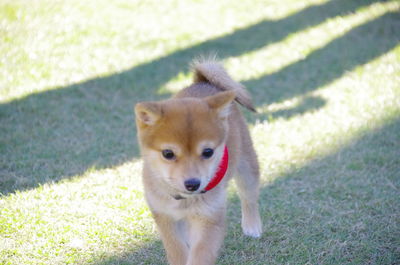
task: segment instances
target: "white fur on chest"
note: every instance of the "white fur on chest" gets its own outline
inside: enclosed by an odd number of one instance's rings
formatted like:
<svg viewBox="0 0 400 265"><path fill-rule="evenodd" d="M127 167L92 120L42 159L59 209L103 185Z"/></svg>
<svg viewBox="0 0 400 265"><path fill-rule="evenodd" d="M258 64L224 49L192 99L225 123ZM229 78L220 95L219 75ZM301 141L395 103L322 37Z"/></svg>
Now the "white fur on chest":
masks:
<svg viewBox="0 0 400 265"><path fill-rule="evenodd" d="M225 190L221 189L220 191L212 196L202 195L193 195L193 198L189 198L178 200L171 197L167 199L161 200L159 198L152 196L147 196L148 203L151 208L153 212L161 213L169 216L173 219L177 221L185 218L189 216L213 216L216 211L220 211L225 205Z"/></svg>

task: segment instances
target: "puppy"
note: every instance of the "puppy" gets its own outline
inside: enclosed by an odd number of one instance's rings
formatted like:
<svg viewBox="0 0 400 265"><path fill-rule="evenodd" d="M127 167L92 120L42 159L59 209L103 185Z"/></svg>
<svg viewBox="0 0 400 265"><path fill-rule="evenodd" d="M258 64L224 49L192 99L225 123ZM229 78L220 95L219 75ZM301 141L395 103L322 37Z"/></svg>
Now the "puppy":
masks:
<svg viewBox="0 0 400 265"><path fill-rule="evenodd" d="M250 96L242 85L234 81L219 63L211 61L193 63L194 77L193 84L177 93L173 98L157 102L140 102L135 105L136 122L143 161L143 178L145 197L154 218L166 252L170 265L206 265L215 264L218 252L222 244L225 232L226 198L226 183L234 176L241 200L242 220L242 227L244 234L253 237L260 237L262 228L258 207L259 181L259 168L255 151L244 119L235 101L250 110L255 111Z"/></svg>

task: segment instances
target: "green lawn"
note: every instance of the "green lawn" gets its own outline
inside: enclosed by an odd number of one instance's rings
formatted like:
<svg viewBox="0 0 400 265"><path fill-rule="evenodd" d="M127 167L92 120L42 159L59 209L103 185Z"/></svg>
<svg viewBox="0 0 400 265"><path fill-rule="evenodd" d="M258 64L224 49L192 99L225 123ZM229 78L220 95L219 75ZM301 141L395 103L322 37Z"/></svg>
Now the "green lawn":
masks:
<svg viewBox="0 0 400 265"><path fill-rule="evenodd" d="M83 264L103 265L120 264L166 264L164 252L143 197L140 172L141 164L134 125L133 106L138 101L167 98L191 81L188 65L192 59L200 55L216 53L230 73L247 87L253 96L258 114L245 112L261 165L262 178L261 205L264 235L258 240L244 237L241 232L239 203L233 183L229 188L228 232L217 264L400 264L400 2L368 0L284 0L190 1L68 0L0 0L0 264Z"/></svg>

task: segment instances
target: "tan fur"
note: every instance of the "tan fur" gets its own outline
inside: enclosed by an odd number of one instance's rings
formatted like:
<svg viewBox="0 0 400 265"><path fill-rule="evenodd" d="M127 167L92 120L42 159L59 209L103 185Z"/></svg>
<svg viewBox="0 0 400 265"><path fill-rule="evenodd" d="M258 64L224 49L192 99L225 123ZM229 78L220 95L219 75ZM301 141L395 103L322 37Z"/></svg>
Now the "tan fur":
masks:
<svg viewBox="0 0 400 265"><path fill-rule="evenodd" d="M143 169L143 180L146 199L154 217L166 251L168 260L171 265L214 265L223 240L225 232L226 184L231 177L235 176L242 208L242 227L245 234L254 237L261 237L261 221L258 209L259 171L257 159L248 130L243 117L234 100L254 111L250 96L242 85L232 80L220 64L213 62L202 62L194 65L195 79L194 84L180 91L174 98L157 102L140 102L135 107L138 136L144 162ZM229 167L224 179L213 189L205 193L201 193L214 175L221 160L225 144L229 150ZM192 178L200 179L200 188L195 191L188 191L185 187L185 181ZM175 156L171 161L166 159L161 155L164 149L172 150ZM206 160L201 154L206 147L214 150L214 155Z"/></svg>
<svg viewBox="0 0 400 265"><path fill-rule="evenodd" d="M225 70L220 64L213 61L207 61L199 60L192 63L192 67L194 71L194 83L203 82L208 82L220 89L222 91L226 91L231 90L235 92L236 96L235 100L242 105L251 111L256 112L249 94L242 84L235 81L227 74Z"/></svg>

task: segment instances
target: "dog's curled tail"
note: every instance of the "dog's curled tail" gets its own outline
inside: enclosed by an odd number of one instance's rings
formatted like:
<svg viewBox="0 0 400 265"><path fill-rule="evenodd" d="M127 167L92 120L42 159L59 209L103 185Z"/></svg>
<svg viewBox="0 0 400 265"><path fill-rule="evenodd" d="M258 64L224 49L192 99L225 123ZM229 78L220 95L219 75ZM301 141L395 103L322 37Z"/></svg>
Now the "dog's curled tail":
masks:
<svg viewBox="0 0 400 265"><path fill-rule="evenodd" d="M250 110L256 112L250 95L243 85L233 80L228 74L221 64L215 61L211 60L200 60L192 62L192 68L194 72L194 83L203 82L207 82L215 86L223 91L231 90L235 91L236 95L235 100L240 104Z"/></svg>

